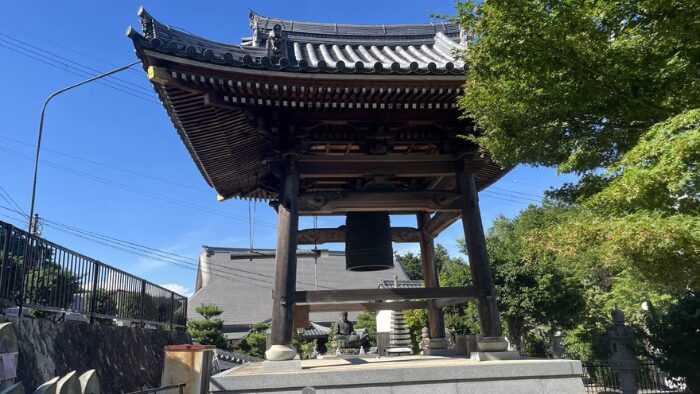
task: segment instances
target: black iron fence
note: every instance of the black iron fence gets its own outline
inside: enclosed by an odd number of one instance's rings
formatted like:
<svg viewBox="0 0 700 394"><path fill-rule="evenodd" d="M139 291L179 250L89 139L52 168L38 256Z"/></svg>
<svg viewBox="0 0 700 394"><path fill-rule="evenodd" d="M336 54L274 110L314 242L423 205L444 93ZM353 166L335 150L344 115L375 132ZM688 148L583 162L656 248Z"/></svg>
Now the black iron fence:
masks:
<svg viewBox="0 0 700 394"><path fill-rule="evenodd" d="M9 315L21 315L30 309L34 315L52 316L78 316L90 321L134 323L144 326L167 326L171 328L182 328L186 325L187 298L162 287L41 238L32 235L0 220L0 310Z"/></svg>
<svg viewBox="0 0 700 394"><path fill-rule="evenodd" d="M637 392L641 394L674 393L689 393L683 383L671 380L666 373L660 370L656 365L649 361L639 362L636 368L635 375L635 380L637 384ZM588 394L606 393L621 393L618 374L612 366L606 362L583 363L583 373L582 377L584 385Z"/></svg>

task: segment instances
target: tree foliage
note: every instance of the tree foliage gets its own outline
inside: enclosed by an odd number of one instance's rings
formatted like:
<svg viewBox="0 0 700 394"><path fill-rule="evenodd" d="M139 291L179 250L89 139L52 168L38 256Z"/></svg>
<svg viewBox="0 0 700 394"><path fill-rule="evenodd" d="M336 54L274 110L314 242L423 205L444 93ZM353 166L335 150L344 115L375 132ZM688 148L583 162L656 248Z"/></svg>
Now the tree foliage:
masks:
<svg viewBox="0 0 700 394"><path fill-rule="evenodd" d="M203 345L213 345L218 348L227 349L227 343L223 333L223 321L215 318L223 313L223 309L213 304L203 304L194 309L205 318L202 320L188 320L187 325L187 329L189 334L196 343Z"/></svg>
<svg viewBox="0 0 700 394"><path fill-rule="evenodd" d="M659 310L655 308L653 303L645 322L650 334L648 340L653 349L652 357L656 359L664 370L668 371L672 378L684 378L690 392L700 392L700 344L700 297L692 293L688 293L667 307Z"/></svg>
<svg viewBox="0 0 700 394"><path fill-rule="evenodd" d="M555 218L560 211L557 207L551 206L541 208L531 206L518 215L516 219L510 220L502 216L497 218L487 235L487 246L492 265L500 315L505 324L510 342L518 349L522 349L521 339L526 336L532 339L538 339L536 335L529 334L536 328L542 328L547 335L555 330L573 328L583 312L585 303L581 283L556 266L550 256L536 252L529 244L530 233L544 227Z"/></svg>
<svg viewBox="0 0 700 394"><path fill-rule="evenodd" d="M354 325L354 329L366 329L369 339L371 346L376 346L376 340L377 326L376 322L377 312L364 312L357 315L356 319L356 323Z"/></svg>
<svg viewBox="0 0 700 394"><path fill-rule="evenodd" d="M460 3L458 9L461 21L472 41L465 55L469 68L461 106L476 122L482 134L475 139L501 163L558 166L561 171L590 172L613 163L632 148L649 127L683 111L699 107L700 100L700 46L697 38L700 34L700 4L693 0L612 0L579 2L539 0L495 0L482 2L477 7L470 1Z"/></svg>
<svg viewBox="0 0 700 394"><path fill-rule="evenodd" d="M258 324L253 327L248 335L239 342L237 349L252 356L263 358L266 350L266 345L267 331L270 325L264 324Z"/></svg>

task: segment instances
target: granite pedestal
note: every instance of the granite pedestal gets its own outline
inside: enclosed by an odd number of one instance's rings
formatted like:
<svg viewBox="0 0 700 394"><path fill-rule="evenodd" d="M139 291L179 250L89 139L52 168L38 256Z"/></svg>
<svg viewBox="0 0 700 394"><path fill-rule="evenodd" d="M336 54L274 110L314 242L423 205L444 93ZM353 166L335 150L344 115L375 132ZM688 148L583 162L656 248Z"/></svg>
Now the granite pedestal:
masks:
<svg viewBox="0 0 700 394"><path fill-rule="evenodd" d="M407 394L418 393L545 393L580 394L585 392L581 377L581 365L579 361L565 360L526 359L506 361L473 361L465 358L424 356L408 356L403 357L308 360L302 360L302 370L293 372L265 372L259 363L253 363L215 375L211 378L210 391L214 393L297 393L370 393L374 394L397 393Z"/></svg>

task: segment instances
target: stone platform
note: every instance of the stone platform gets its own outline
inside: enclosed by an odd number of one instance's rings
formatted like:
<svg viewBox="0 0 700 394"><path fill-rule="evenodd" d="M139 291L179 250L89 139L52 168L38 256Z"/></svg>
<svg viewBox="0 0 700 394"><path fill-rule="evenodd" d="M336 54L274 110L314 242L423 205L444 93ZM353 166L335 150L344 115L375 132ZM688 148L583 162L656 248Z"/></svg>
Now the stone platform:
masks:
<svg viewBox="0 0 700 394"><path fill-rule="evenodd" d="M404 394L419 393L565 393L585 393L581 378L581 365L579 361L565 360L526 359L503 361L475 361L464 358L429 356L403 356L403 357L303 360L300 371L266 372L259 363L246 364L238 368L215 375L211 378L210 391L216 393L333 393L400 393Z"/></svg>

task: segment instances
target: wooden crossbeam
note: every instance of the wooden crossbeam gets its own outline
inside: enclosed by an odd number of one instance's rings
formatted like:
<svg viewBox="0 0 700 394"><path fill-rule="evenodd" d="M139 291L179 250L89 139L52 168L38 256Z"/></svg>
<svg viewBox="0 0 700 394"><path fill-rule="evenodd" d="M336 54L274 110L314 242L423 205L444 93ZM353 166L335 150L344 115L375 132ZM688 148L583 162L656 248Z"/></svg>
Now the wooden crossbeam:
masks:
<svg viewBox="0 0 700 394"><path fill-rule="evenodd" d="M363 303L371 301L392 301L442 299L446 299L463 298L468 299L475 298L477 294L475 289L471 286L463 287L423 288L375 289L345 289L331 290L299 291L295 292L295 302L299 304L330 303L337 303L348 302Z"/></svg>
<svg viewBox="0 0 700 394"><path fill-rule="evenodd" d="M376 312L382 310L400 310L423 309L427 308L427 301L400 301L398 302L376 302L354 303L327 303L317 304L295 305L295 309L306 310L311 313L318 312L340 312L344 311L348 312L355 311L365 311Z"/></svg>
<svg viewBox="0 0 700 394"><path fill-rule="evenodd" d="M326 243L345 243L345 226L335 228L329 228L309 229L298 231L298 245L312 245L316 244L320 245ZM420 241L420 234L416 228L406 227L395 227L391 229L392 241L398 243L416 243Z"/></svg>
<svg viewBox="0 0 700 394"><path fill-rule="evenodd" d="M437 212L432 218L427 221L423 229L426 235L427 236L434 239L443 231L461 217L460 212Z"/></svg>
<svg viewBox="0 0 700 394"><path fill-rule="evenodd" d="M460 209L460 195L452 191L401 191L399 192L326 192L304 193L299 196L299 209L301 215L324 214L334 214L358 211L388 211L392 213L399 212L444 211L455 211Z"/></svg>
<svg viewBox="0 0 700 394"><path fill-rule="evenodd" d="M370 175L383 175L399 177L421 177L454 175L455 156L446 154L432 155L362 155L338 156L304 155L298 158L297 167L301 178L333 178L360 177Z"/></svg>

